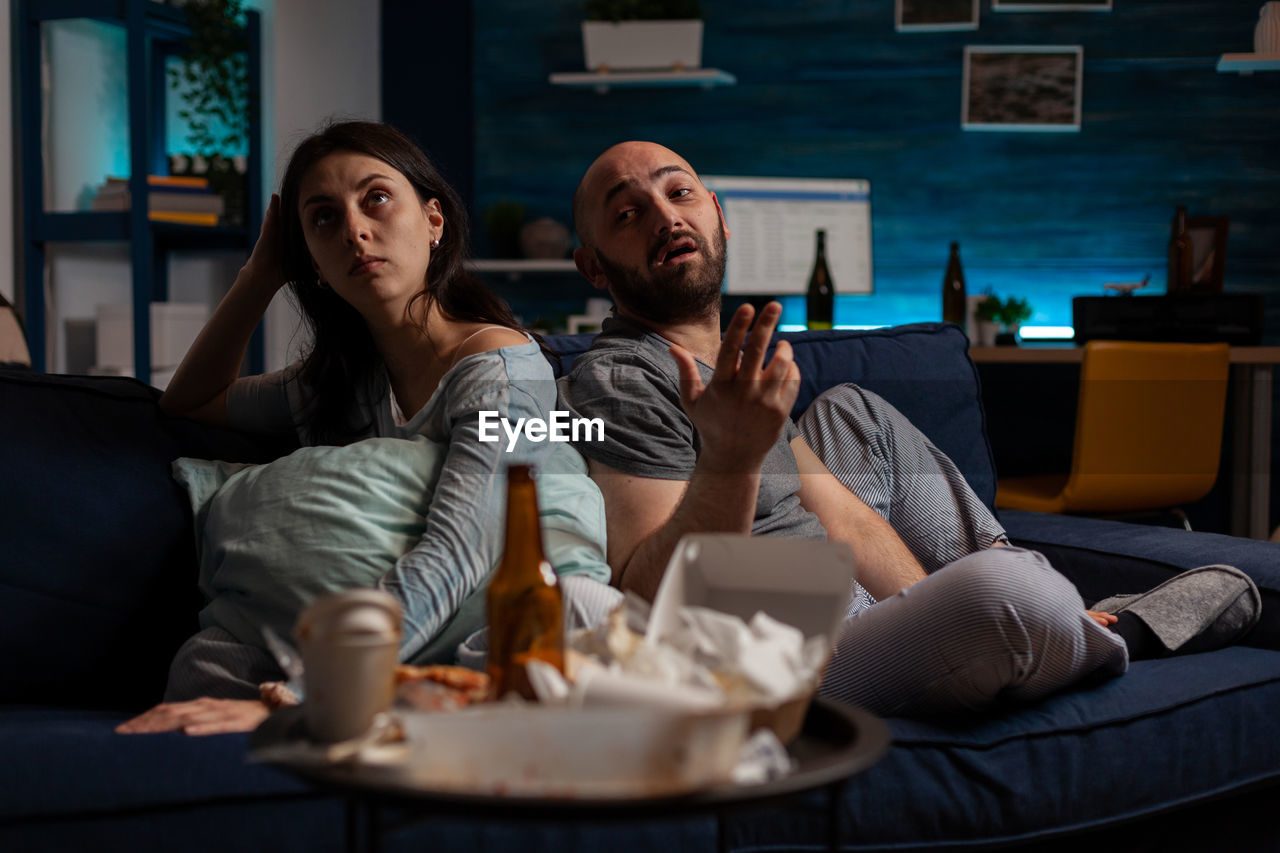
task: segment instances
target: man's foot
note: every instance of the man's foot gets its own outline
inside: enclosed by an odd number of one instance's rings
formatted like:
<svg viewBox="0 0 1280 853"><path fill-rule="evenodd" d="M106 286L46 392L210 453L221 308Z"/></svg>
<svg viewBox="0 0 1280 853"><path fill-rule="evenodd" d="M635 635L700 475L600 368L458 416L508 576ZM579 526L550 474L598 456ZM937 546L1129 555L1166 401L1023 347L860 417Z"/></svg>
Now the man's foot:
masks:
<svg viewBox="0 0 1280 853"><path fill-rule="evenodd" d="M1261 597L1256 585L1244 572L1227 565L1209 565L1184 572L1144 593L1112 596L1093 605L1093 609L1118 615L1130 613L1146 625L1167 653L1187 653L1208 651L1230 645L1242 639L1259 621L1261 613Z"/></svg>

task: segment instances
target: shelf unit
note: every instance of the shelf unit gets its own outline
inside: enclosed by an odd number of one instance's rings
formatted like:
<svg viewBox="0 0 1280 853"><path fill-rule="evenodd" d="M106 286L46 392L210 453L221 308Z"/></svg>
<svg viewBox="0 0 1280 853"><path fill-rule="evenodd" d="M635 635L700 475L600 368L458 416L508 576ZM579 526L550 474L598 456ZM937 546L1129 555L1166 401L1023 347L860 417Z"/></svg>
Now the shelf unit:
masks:
<svg viewBox="0 0 1280 853"><path fill-rule="evenodd" d="M1216 67L1216 71L1228 73L1234 72L1243 75L1248 75L1256 71L1275 71L1280 70L1280 53L1228 53L1221 56Z"/></svg>
<svg viewBox="0 0 1280 853"><path fill-rule="evenodd" d="M180 55L189 30L185 11L178 7L146 0L18 0L13 37L18 66L18 147L21 159L22 257L25 317L34 370L46 371L46 307L44 287L47 247L54 242L124 241L130 244L134 370L140 381L151 381L150 302L168 299L168 253L180 250L252 249L262 217L261 126L257 108L252 109L248 124L248 162L244 227L203 227L150 222L147 204L135 203L125 212L51 212L44 209L43 97L41 87L41 27L45 22L82 18L123 26L126 33L126 75L131 173L129 187L131 199L148 199L147 173L167 173L163 107L168 88L164 65L169 56ZM260 88L261 25L258 11L246 12L249 103L257 105ZM263 329L260 323L249 346L249 369L260 373L264 359Z"/></svg>
<svg viewBox="0 0 1280 853"><path fill-rule="evenodd" d="M719 69L708 68L691 70L604 72L557 72L549 75L549 82L553 85L582 88L591 88L602 94L608 92L610 88L665 87L696 87L707 88L736 85L737 79L733 74Z"/></svg>

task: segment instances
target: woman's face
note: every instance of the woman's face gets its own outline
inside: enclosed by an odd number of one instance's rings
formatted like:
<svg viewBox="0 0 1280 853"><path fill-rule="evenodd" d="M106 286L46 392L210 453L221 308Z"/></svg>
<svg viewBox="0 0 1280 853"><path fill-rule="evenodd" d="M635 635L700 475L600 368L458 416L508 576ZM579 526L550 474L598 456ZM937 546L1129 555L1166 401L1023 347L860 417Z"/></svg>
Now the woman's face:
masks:
<svg viewBox="0 0 1280 853"><path fill-rule="evenodd" d="M432 242L443 234L444 221L437 198L422 204L415 190L402 173L377 158L353 152L336 152L321 159L307 171L300 184L298 211L306 244L319 277L369 321L383 318L400 319L409 300L425 286Z"/></svg>

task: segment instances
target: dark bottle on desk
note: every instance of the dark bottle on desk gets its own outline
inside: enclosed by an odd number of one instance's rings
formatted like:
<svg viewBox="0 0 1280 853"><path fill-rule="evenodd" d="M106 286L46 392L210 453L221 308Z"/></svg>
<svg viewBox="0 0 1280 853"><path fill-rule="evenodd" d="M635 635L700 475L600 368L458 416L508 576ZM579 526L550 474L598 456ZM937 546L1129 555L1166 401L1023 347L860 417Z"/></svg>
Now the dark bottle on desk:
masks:
<svg viewBox="0 0 1280 853"><path fill-rule="evenodd" d="M1178 205L1176 209L1171 229L1167 286L1167 293L1185 292L1191 290L1192 280L1192 244L1189 232L1185 206Z"/></svg>
<svg viewBox="0 0 1280 853"><path fill-rule="evenodd" d="M967 310L967 298L965 281L960 260L958 242L951 242L949 258L942 284L942 318L944 322L954 323L964 328Z"/></svg>
<svg viewBox="0 0 1280 853"><path fill-rule="evenodd" d="M535 483L530 466L514 465L509 467L505 550L488 588L487 599L489 646L487 667L494 699L514 691L527 698L534 698L524 665L535 658L564 671L563 603L555 574L543 551Z"/></svg>
<svg viewBox="0 0 1280 853"><path fill-rule="evenodd" d="M828 330L833 328L834 304L834 287L826 258L826 231L819 228L816 232L816 250L814 264L809 278L806 299L806 325L809 330Z"/></svg>

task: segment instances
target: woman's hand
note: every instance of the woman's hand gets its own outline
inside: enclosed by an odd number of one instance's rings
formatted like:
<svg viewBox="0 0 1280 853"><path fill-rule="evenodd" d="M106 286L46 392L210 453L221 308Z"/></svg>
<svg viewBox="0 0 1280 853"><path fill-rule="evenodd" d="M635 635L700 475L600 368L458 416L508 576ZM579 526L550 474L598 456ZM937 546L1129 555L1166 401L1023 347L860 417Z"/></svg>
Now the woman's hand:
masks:
<svg viewBox="0 0 1280 853"><path fill-rule="evenodd" d="M278 194L273 194L264 215L258 239L248 260L241 271L255 286L267 289L273 294L285 284L280 225L281 217L280 198Z"/></svg>
<svg viewBox="0 0 1280 853"><path fill-rule="evenodd" d="M203 735L253 731L269 714L267 706L260 700L217 699L205 697L194 700L161 704L117 726L115 732L124 734L153 733L181 730L188 735Z"/></svg>

